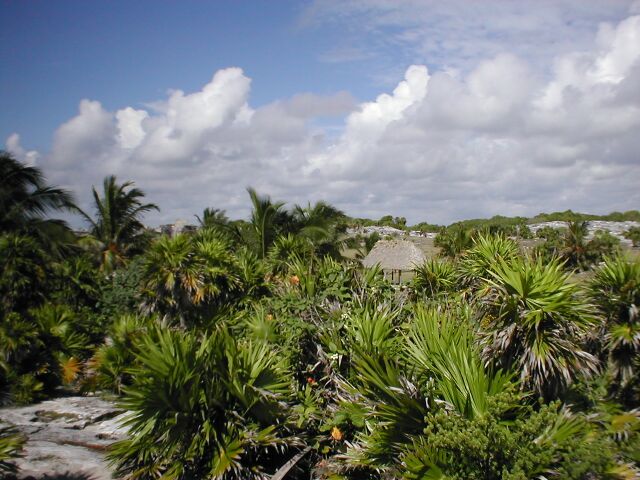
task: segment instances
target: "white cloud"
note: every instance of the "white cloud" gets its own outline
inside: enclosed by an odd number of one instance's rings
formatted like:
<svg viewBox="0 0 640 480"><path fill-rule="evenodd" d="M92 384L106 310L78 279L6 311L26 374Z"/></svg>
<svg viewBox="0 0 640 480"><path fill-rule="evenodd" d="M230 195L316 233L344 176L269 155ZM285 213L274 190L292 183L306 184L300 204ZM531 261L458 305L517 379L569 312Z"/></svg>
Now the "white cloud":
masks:
<svg viewBox="0 0 640 480"><path fill-rule="evenodd" d="M79 162L91 162L97 157L103 156L108 148L115 143L115 127L112 114L104 110L99 102L84 99L80 102L78 115L59 127L55 133L50 161L56 168L70 167L75 168Z"/></svg>
<svg viewBox="0 0 640 480"><path fill-rule="evenodd" d="M40 156L39 152L33 150L31 151L26 151L21 145L20 141L20 137L17 133L13 133L7 138L6 143L6 150L12 153L16 159L30 166L33 166L37 164L38 159Z"/></svg>
<svg viewBox="0 0 640 480"><path fill-rule="evenodd" d="M435 70L412 64L394 89L356 107L353 97L344 91L329 95L303 93L256 108L250 105L250 80L238 67L219 71L202 89L190 94L177 90L147 109L123 108L115 112L106 111L97 101L82 100L78 114L57 129L51 151L38 162L53 181L76 190L86 208L91 184L99 184L103 176L113 173L123 180L133 179L163 210L150 223L191 217L207 206L226 209L232 216L246 216L249 206L245 186L297 203L326 199L353 215L381 216L388 213L407 216L411 221L449 222L458 219L498 214L523 215L568 208L596 212L638 208L640 175L640 56L640 16L632 16L614 24L603 24L592 32L591 48L557 54L542 70L536 59L505 49L461 68ZM346 115L339 135L331 135L318 119ZM24 151L16 134L7 140L7 147L22 158L37 153ZM517 28L528 32L540 27L540 17L520 22ZM516 17L502 16L503 28L510 29ZM391 4L381 3L389 15L395 11Z"/></svg>
<svg viewBox="0 0 640 480"><path fill-rule="evenodd" d="M145 137L145 131L143 127L143 121L149 117L148 111L140 110L136 110L130 107L126 107L125 109L119 110L116 114L118 134L118 142L122 148L129 149L138 147Z"/></svg>

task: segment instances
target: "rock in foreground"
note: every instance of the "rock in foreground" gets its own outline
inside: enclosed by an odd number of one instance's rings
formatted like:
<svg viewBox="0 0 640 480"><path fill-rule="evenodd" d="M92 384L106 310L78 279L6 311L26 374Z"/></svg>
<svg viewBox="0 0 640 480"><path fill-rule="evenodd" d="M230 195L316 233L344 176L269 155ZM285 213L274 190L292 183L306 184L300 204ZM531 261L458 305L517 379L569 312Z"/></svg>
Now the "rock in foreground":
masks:
<svg viewBox="0 0 640 480"><path fill-rule="evenodd" d="M125 414L112 403L96 397L64 397L24 407L0 408L0 424L12 425L28 439L22 457L15 462L20 469L18 479L34 478L38 480L56 476L65 475L74 480L107 480L112 478L111 472L105 459L105 451L113 442L126 437L126 430L118 425Z"/></svg>

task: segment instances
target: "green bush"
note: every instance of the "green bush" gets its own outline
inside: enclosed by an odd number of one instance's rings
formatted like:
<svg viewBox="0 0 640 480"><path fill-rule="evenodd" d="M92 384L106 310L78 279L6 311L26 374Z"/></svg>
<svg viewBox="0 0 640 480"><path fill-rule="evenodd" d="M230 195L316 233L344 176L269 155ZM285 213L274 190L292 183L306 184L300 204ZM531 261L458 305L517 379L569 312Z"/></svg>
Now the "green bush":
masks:
<svg viewBox="0 0 640 480"><path fill-rule="evenodd" d="M121 405L132 413L127 423L130 429L130 438L115 444L108 455L116 465L116 475L134 475L138 478L155 478L160 475L178 479L219 478L262 478L271 474L287 461L286 452L300 444L290 427L292 393L288 369L273 347L261 342L237 342L222 328L202 337L196 333L175 331L157 328L142 338L135 365L132 369L132 385L126 388Z"/></svg>

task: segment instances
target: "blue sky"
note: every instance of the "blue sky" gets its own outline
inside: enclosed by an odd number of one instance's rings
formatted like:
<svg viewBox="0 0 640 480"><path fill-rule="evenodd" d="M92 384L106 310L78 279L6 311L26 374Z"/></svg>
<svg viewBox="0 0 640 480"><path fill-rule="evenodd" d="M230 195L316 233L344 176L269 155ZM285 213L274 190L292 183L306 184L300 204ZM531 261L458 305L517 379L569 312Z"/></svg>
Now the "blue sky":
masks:
<svg viewBox="0 0 640 480"><path fill-rule="evenodd" d="M163 96L167 90L177 87L191 92L206 83L217 69L240 65L250 77L261 79L252 89L252 102L259 105L302 91L330 92L342 89L353 81L354 69L347 65L328 72L318 58L336 33L333 29L300 29L297 25L304 3L280 1L275 2L125 1L91 2L82 1L35 2L2 1L0 57L4 66L0 78L1 101L5 113L0 121L2 138L17 130L36 148L47 147L51 140L51 133L58 125L75 114L79 100L83 98L99 99L106 108L116 109L126 105L142 105Z"/></svg>
<svg viewBox="0 0 640 480"><path fill-rule="evenodd" d="M540 211L569 208L603 212L640 207L636 184L640 181L637 133L640 128L640 65L640 3L622 0L584 2L580 0L525 2L505 1L351 0L225 2L113 1L1 1L0 6L0 138L18 158L39 165L52 181L73 190L82 204L88 202L89 187L110 172L135 181L163 211L148 220L152 223L192 217L206 206L225 209L234 217L248 214L247 185L293 203L325 198L354 215L406 215L410 221L428 220L445 223L462 218L500 214L534 215Z"/></svg>

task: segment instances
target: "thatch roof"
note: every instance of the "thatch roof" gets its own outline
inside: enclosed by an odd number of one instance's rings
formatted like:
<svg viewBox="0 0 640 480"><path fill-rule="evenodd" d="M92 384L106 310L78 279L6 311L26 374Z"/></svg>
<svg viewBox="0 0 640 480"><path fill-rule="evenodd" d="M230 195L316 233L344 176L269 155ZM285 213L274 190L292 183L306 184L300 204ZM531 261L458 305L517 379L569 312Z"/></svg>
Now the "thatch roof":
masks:
<svg viewBox="0 0 640 480"><path fill-rule="evenodd" d="M365 267L371 267L378 264L385 270L414 270L416 265L420 265L424 263L426 258L423 252L411 241L400 239L393 239L391 240L381 240L377 242L369 253L362 262Z"/></svg>

